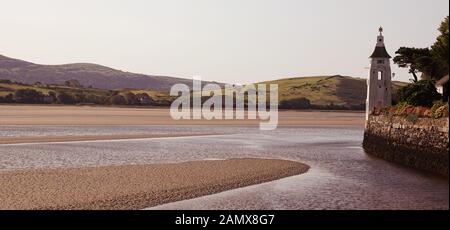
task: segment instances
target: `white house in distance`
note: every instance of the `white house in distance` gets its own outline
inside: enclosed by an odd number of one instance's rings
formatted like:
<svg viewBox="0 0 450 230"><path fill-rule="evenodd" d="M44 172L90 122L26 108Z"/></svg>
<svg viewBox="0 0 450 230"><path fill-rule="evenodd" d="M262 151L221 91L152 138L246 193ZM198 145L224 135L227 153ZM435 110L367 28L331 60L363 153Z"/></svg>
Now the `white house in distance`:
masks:
<svg viewBox="0 0 450 230"><path fill-rule="evenodd" d="M443 77L443 78L436 82L436 87L438 92L442 95L445 102L448 102L448 97L449 97L448 93L448 89L449 75L447 75Z"/></svg>
<svg viewBox="0 0 450 230"><path fill-rule="evenodd" d="M371 61L369 76L367 80L368 89L367 93L366 112L366 118L368 119L370 115L374 108L380 108L390 106L392 102L392 94L391 79L392 75L390 63L391 56L388 53L385 47L383 32L383 28L381 26L379 30L379 35L377 38L377 43L375 49L373 53L370 57Z"/></svg>

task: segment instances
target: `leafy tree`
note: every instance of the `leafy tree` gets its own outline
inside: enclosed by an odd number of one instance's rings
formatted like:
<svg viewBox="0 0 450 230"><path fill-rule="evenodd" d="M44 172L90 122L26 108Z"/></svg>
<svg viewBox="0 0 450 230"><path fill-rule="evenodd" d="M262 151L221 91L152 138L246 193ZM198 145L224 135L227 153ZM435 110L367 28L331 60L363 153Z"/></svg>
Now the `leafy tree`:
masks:
<svg viewBox="0 0 450 230"><path fill-rule="evenodd" d="M109 90L107 94L107 96L110 96L111 97L119 94L121 92L113 90Z"/></svg>
<svg viewBox="0 0 450 230"><path fill-rule="evenodd" d="M137 97L134 93L130 92L128 93L127 93L125 97L126 97L127 104L130 105L135 105L139 104L138 98Z"/></svg>
<svg viewBox="0 0 450 230"><path fill-rule="evenodd" d="M440 31L440 35L438 36L437 40L433 45L431 49L432 49L432 53L433 57L437 60L443 70L444 74L448 74L449 70L449 17L447 16L441 24L438 30Z"/></svg>
<svg viewBox="0 0 450 230"><path fill-rule="evenodd" d="M448 17L446 17L439 28L440 33L434 45L430 48L401 47L396 53L397 54L393 62L402 68L409 68L409 71L413 76L412 82L418 82L419 78L417 74L421 71L423 79L431 79L438 80L446 74L448 74L449 68L448 64L449 62L449 30Z"/></svg>
<svg viewBox="0 0 450 230"><path fill-rule="evenodd" d="M282 109L310 109L311 107L311 103L309 99L302 97L303 98L299 98L288 100L284 100L280 102L280 106L278 106Z"/></svg>
<svg viewBox="0 0 450 230"><path fill-rule="evenodd" d="M10 93L10 94L7 95L3 97L0 97L0 103L12 103L14 102L13 97L14 99L14 95Z"/></svg>
<svg viewBox="0 0 450 230"><path fill-rule="evenodd" d="M105 104L105 103L107 100L107 98L103 96L99 96L92 94L87 94L84 99L85 104L86 103L97 104Z"/></svg>
<svg viewBox="0 0 450 230"><path fill-rule="evenodd" d="M445 73L441 67L442 67L438 61L432 56L430 51L430 56L423 56L416 59L416 65L417 67L422 73L421 79L435 79L433 80L439 79L444 76Z"/></svg>
<svg viewBox="0 0 450 230"><path fill-rule="evenodd" d="M116 105L126 105L127 103L126 99L123 96L119 95L114 95L116 96L112 96L109 101L111 103L109 104Z"/></svg>
<svg viewBox="0 0 450 230"><path fill-rule="evenodd" d="M16 91L14 95L14 101L18 103L29 103L33 104L36 103L40 103L42 100L43 95L35 90L31 89L20 89Z"/></svg>
<svg viewBox="0 0 450 230"><path fill-rule="evenodd" d="M407 103L411 105L418 106L432 107L434 101L441 99L441 95L437 91L433 80L421 80L415 83L411 84L404 87L399 90L398 95L399 101Z"/></svg>
<svg viewBox="0 0 450 230"><path fill-rule="evenodd" d="M417 74L422 66L418 63L418 59L421 58L427 57L431 57L430 50L427 48L417 48L401 47L396 53L397 55L393 60L395 64L402 68L409 68L409 71L413 76L412 82L416 82L420 79L417 75Z"/></svg>
<svg viewBox="0 0 450 230"><path fill-rule="evenodd" d="M57 96L57 102L61 104L75 104L76 102L73 96L67 93L63 92L59 92Z"/></svg>
<svg viewBox="0 0 450 230"><path fill-rule="evenodd" d="M140 105L151 105L154 101L152 97L151 97L146 93L141 93L136 95L138 101Z"/></svg>
<svg viewBox="0 0 450 230"><path fill-rule="evenodd" d="M85 98L86 98L84 94L82 93L77 93L73 95L73 96L75 103L83 103L85 102Z"/></svg>

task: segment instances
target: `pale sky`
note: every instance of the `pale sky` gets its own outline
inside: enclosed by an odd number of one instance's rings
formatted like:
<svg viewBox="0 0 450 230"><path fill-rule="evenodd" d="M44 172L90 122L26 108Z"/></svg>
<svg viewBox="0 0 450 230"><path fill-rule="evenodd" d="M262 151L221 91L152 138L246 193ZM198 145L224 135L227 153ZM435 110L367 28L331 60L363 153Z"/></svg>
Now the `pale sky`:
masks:
<svg viewBox="0 0 450 230"><path fill-rule="evenodd" d="M386 47L392 56L400 46L428 47L434 43L440 22L449 14L449 0L212 0L0 0L0 54L41 64L61 64L79 62L91 62L131 72L189 78L199 74L203 79L231 83L248 83L290 77L340 74L366 78L369 63L368 57L374 49L379 26L384 26ZM407 81L410 77L406 70L400 70L396 67L392 70L397 73L396 80Z"/></svg>

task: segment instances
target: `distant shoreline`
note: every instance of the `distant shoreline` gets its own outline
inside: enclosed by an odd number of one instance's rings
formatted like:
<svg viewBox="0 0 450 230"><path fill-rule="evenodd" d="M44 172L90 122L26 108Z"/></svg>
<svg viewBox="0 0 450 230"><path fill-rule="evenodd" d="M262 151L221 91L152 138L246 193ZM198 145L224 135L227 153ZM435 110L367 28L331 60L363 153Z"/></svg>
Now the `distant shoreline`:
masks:
<svg viewBox="0 0 450 230"><path fill-rule="evenodd" d="M214 134L186 134L180 133L182 134L139 134L117 135L91 135L69 136L42 136L8 137L0 137L0 145L20 144L43 143L55 143L70 142L93 141L100 141L119 140L142 139L172 138L175 137L190 137L209 136Z"/></svg>
<svg viewBox="0 0 450 230"><path fill-rule="evenodd" d="M104 108L125 108L146 109L150 110L155 109L170 109L170 107L168 106L143 106L121 105L112 105L90 104L78 104L74 105L64 104L32 104L12 103L0 103L0 107L3 106L23 106L46 107L81 107ZM366 111L364 110L360 110L340 109L342 110L336 109L327 110L323 109L277 109L280 111L304 112L340 112L359 113L363 113Z"/></svg>
<svg viewBox="0 0 450 230"><path fill-rule="evenodd" d="M0 105L0 125L225 125L248 126L258 126L261 120L173 120L170 115L170 110L166 108L144 108L89 106L73 106L53 105L49 106L37 105ZM315 111L279 110L279 126L318 125L356 125L360 126L365 124L365 113L357 111Z"/></svg>

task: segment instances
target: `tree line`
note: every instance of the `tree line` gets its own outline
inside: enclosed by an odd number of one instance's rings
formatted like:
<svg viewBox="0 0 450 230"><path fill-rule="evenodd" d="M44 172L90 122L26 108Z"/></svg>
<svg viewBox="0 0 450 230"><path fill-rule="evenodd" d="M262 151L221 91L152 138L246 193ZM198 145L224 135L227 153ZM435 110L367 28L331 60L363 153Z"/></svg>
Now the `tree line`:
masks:
<svg viewBox="0 0 450 230"><path fill-rule="evenodd" d="M0 95L0 103L12 103L35 104L63 104L67 105L82 104L109 105L119 105L142 106L169 106L171 102L163 100L154 100L151 96L146 93L141 93L135 94L131 92L122 94L118 91L109 91L103 94L87 93L80 92L72 93L61 91L49 91L47 95L33 89L19 89L14 92L2 97Z"/></svg>
<svg viewBox="0 0 450 230"><path fill-rule="evenodd" d="M448 101L448 82L444 88L444 97L437 92L435 85L436 81L437 81L449 73L449 17L447 16L442 22L438 29L439 33L440 33L435 42L431 47L424 48L408 47L400 47L396 52L396 56L393 62L402 68L408 68L412 78L410 79L412 83L399 90L399 102L405 102L411 105L431 107L436 100L441 100Z"/></svg>

